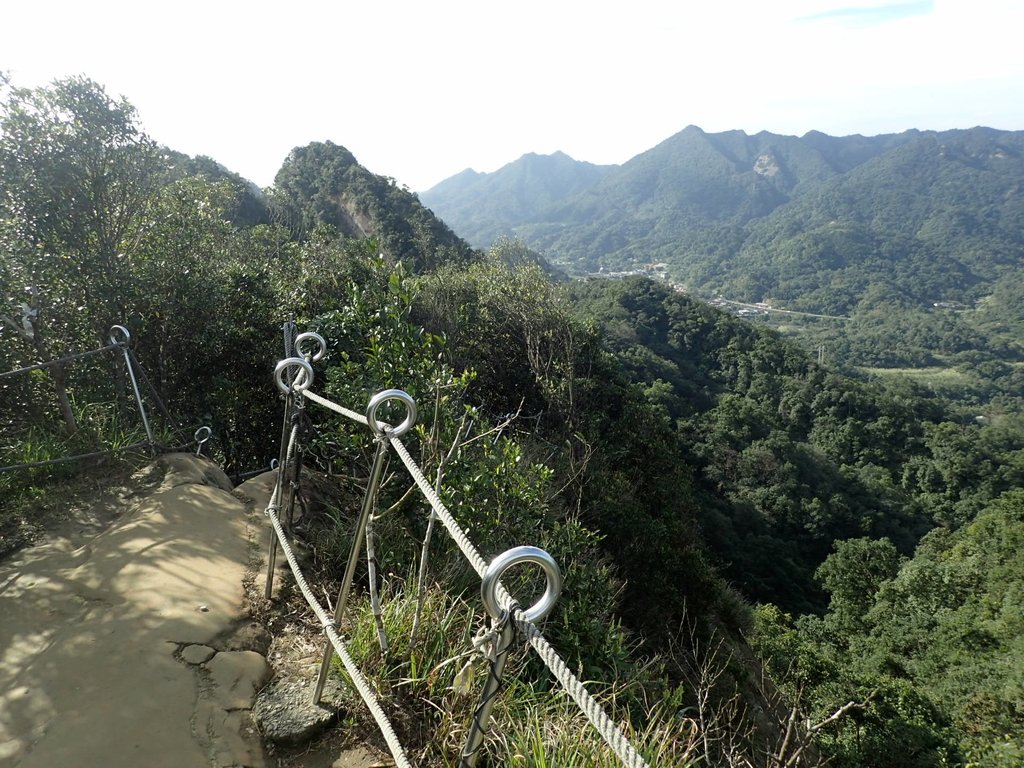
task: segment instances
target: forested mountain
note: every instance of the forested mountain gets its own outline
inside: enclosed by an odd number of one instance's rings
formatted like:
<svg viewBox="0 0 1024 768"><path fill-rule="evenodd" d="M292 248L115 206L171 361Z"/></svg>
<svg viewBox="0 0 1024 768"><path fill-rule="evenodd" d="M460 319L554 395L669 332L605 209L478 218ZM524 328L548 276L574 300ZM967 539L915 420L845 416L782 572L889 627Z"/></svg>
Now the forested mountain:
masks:
<svg viewBox="0 0 1024 768"><path fill-rule="evenodd" d="M1013 363L1021 359L1019 332L1024 325L1020 275L1024 245L1024 133L979 128L943 132L909 131L898 135L835 137L813 132L799 138L763 133L752 136L736 131L710 135L693 126L605 174L587 189L555 203L510 229L532 247L572 274L641 269L658 262L669 279L700 295L771 304L781 308L852 319L843 325L795 326L811 349L825 343L835 358L859 365L912 366L947 364L955 355L970 352ZM493 211L505 197L488 197L485 179L476 181L474 195L461 198L424 196L456 230L472 217L474 231L482 231L481 218L499 222ZM937 313L935 307L966 311Z"/></svg>
<svg viewBox="0 0 1024 768"><path fill-rule="evenodd" d="M168 176L177 178L200 177L212 183L222 182L230 186L233 192L236 202L229 216L232 223L242 227L249 227L270 223L271 217L268 199L262 190L253 183L224 167L211 158L204 156L191 157L167 148L162 148L168 164Z"/></svg>
<svg viewBox="0 0 1024 768"><path fill-rule="evenodd" d="M144 135L131 108L82 78L41 89L9 89L0 118L0 372L103 344L113 321L129 326L151 390L186 426L211 425L214 457L232 472L266 465L281 433L280 400L270 384L285 318L323 334L330 349L316 368L317 391L357 408L381 388L401 387L422 405L411 448L451 510L488 554L528 541L550 550L565 572L565 591L546 632L590 679L615 681L607 695L654 765L876 766L1020 766L1024 707L1019 670L1023 580L1016 559L1024 468L1024 429L1012 349L993 364L1005 390L985 406L948 400L913 382L861 381L815 359L768 327L754 325L645 277L552 283L522 245L505 239L487 254L469 248L406 190L360 166L345 148L328 142L297 148L285 159L257 224L238 212L248 188L217 166L164 152ZM844 139L703 134L693 127L572 195L573 176L549 188L555 211L585 204L611 231L632 215L637 229L617 229L621 252L668 232L709 239L732 232L718 275L743 258L769 258L816 227L862 227L869 233L896 231L963 266L968 299L991 279L993 327L1018 317L1004 301L1020 292L1009 223L1018 207L1002 162L1017 163L1017 135L983 131ZM0 380L4 465L32 462L59 452L114 452L139 436L117 367L91 358ZM367 479L366 430L309 409L301 426L309 441L307 470L339 490L308 532L312 560L332 579L349 533L351 496ZM436 735L450 725L455 648L410 675L409 658L371 657L368 664L434 763L450 759ZM381 491L380 568L388 600L415 602L404 574L414 573L426 519L402 482L387 482ZM0 546L13 539L39 498L73 468L0 475L6 506L0 521ZM478 594L479 582L454 552L438 547L430 566L444 584L429 595L447 621ZM555 765L581 764L572 730L557 758L548 723L526 719L526 735L509 733L509 746ZM867 290L883 314L891 297L946 285L915 285L891 255L886 281ZM510 697L548 691L551 681L527 665ZM904 196L912 169L936 191L932 202ZM959 209L958 185L971 181L987 209ZM836 248L832 272L870 260ZM822 258L820 251L788 255L796 265ZM936 235L955 209L963 226ZM602 237L580 239L601 258ZM888 209L864 212L877 193ZM890 173L885 195L871 184Z"/></svg>
<svg viewBox="0 0 1024 768"><path fill-rule="evenodd" d="M406 261L415 268L424 268L449 260L464 261L470 258L471 248L421 204L415 195L397 185L394 180L371 173L360 165L348 150L331 142L319 142L293 149L276 175L272 198L272 207L277 220L289 228L297 238L307 238L318 226L328 225L345 237L377 240L385 256L394 261Z"/></svg>
<svg viewBox="0 0 1024 768"><path fill-rule="evenodd" d="M535 194L543 180L522 183L522 175L510 173L530 155L492 174L476 174L471 185L465 183L465 172L421 194L423 201L457 230L484 233L498 230L484 227L487 221L513 228L513 233L576 273L594 271L601 265L624 265L635 255L644 263L669 251L684 253L689 243L698 244L721 226L741 224L764 215L820 182L846 172L869 159L911 139L910 135L836 138L813 132L801 138L762 133L750 137L739 130L711 135L692 125L648 151L590 178L590 183L553 199L539 198L532 218L507 216L505 208L516 209L515 197ZM565 155L559 165L533 163L534 172L551 170L565 176Z"/></svg>
<svg viewBox="0 0 1024 768"><path fill-rule="evenodd" d="M1021 269L1024 244L1024 134L978 128L967 131L926 133L823 184L748 228L748 235L735 257L723 264L705 264L693 272L698 282L729 288L745 284L744 297L772 297L796 308L812 307L838 314L851 313L872 284L881 284L906 301L925 306L943 300L970 304L992 293L995 283Z"/></svg>
<svg viewBox="0 0 1024 768"><path fill-rule="evenodd" d="M590 187L612 168L574 160L560 151L550 155L528 154L492 173L484 174L468 169L419 194L423 204L437 212L474 246L486 248L501 236L513 234L517 227L543 216L546 209L570 198L577 193Z"/></svg>

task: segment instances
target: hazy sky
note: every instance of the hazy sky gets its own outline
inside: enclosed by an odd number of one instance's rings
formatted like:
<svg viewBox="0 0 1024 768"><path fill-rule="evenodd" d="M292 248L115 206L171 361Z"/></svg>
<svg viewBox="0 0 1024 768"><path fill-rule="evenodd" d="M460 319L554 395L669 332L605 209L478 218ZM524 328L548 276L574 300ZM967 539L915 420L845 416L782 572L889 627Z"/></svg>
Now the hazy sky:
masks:
<svg viewBox="0 0 1024 768"><path fill-rule="evenodd" d="M71 74L85 74L137 106L143 126L154 139L184 153L206 155L266 187L292 147L324 139L346 146L369 169L420 191L468 167L490 172L528 152L564 151L576 159L619 164L693 123L708 131L737 129L801 135L812 129L839 135L973 127L1024 129L1024 59L1019 38L1024 28L1024 0L631 0L615 3L568 0L438 0L426 2L399 0L254 2L178 0L174 3L108 0L16 0L5 7L0 32L0 65L17 85L34 86Z"/></svg>

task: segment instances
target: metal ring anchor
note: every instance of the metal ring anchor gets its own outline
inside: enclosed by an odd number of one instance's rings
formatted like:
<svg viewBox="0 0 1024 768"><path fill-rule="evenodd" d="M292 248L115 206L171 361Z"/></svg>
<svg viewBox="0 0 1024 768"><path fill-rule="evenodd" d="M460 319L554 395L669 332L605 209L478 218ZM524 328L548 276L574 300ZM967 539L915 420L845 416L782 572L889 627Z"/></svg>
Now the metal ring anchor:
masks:
<svg viewBox="0 0 1024 768"><path fill-rule="evenodd" d="M208 426L203 425L194 432L194 439L197 443L196 456L201 456L203 445L211 439L212 435L212 429Z"/></svg>
<svg viewBox="0 0 1024 768"><path fill-rule="evenodd" d="M127 349L130 345L131 341L131 335L127 328L121 325L113 325L110 329L108 338L111 344ZM119 340L117 337L118 332L123 336L123 340Z"/></svg>
<svg viewBox="0 0 1024 768"><path fill-rule="evenodd" d="M327 346L326 342L322 336L314 332L304 332L296 337L294 344L297 355L313 362L321 361L327 350ZM309 353L303 350L303 343L307 341L316 342L316 352Z"/></svg>
<svg viewBox="0 0 1024 768"><path fill-rule="evenodd" d="M293 357L280 360L275 367L274 378L276 385L282 393L287 394L291 391L302 392L311 386L314 376L311 364L302 358ZM290 386L284 381L284 374L287 369L293 367L298 367L300 371Z"/></svg>
<svg viewBox="0 0 1024 768"><path fill-rule="evenodd" d="M417 410L415 402L412 397L402 390L391 389L382 391L373 396L369 402L366 413L367 422L372 431L378 436L385 435L385 429L389 430L392 436L398 437L406 433L415 424L417 416ZM406 419L397 427L392 427L388 424L377 422L376 413L380 405L391 400L398 400L406 406Z"/></svg>
<svg viewBox="0 0 1024 768"><path fill-rule="evenodd" d="M519 546L506 551L493 559L482 579L481 588L481 596L485 609L493 618L500 619L504 611L497 598L496 590L500 577L509 567L522 563L533 563L542 567L546 578L546 589L540 599L530 608L524 611L524 617L527 621L536 622L546 617L553 608L560 594L562 585L562 576L556 561L545 551L535 546Z"/></svg>

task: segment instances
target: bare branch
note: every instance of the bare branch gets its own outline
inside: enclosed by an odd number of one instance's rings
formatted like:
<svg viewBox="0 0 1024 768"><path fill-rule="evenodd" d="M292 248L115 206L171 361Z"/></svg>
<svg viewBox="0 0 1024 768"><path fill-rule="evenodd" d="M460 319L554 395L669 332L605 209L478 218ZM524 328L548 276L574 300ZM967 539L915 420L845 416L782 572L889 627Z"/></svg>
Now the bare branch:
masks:
<svg viewBox="0 0 1024 768"><path fill-rule="evenodd" d="M809 733L815 734L828 724L839 719L849 711L856 708L862 709L866 706L867 702L856 702L851 700L822 721L808 728Z"/></svg>
<svg viewBox="0 0 1024 768"><path fill-rule="evenodd" d="M516 411L506 417L504 421L487 431L479 434L470 439L463 442L460 447L464 447L494 434L500 434L519 418L525 401L521 401Z"/></svg>

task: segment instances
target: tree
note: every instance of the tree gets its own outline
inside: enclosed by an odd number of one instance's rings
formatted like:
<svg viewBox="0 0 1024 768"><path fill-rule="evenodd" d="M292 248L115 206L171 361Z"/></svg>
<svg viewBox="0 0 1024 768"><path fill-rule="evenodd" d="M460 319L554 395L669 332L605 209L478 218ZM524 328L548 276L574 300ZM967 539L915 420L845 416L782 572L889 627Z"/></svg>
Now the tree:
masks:
<svg viewBox="0 0 1024 768"><path fill-rule="evenodd" d="M855 632L863 631L865 615L874 603L876 593L883 583L895 577L900 565L900 557L893 543L887 539L872 540L865 537L834 542L835 550L816 571L815 576L831 596L827 623L838 637L848 637Z"/></svg>
<svg viewBox="0 0 1024 768"><path fill-rule="evenodd" d="M110 323L123 319L126 304L121 264L137 250L143 231L144 215L158 189L161 159L155 144L137 127L135 109L124 100L115 101L95 82L79 77L56 81L50 88L10 89L0 117L0 209L9 224L5 237L20 256L29 283L45 294L40 297L63 314L68 308L53 306L59 292L76 306L89 306L93 330L104 338Z"/></svg>
<svg viewBox="0 0 1024 768"><path fill-rule="evenodd" d="M124 262L137 249L143 230L143 214L155 194L161 160L155 145L137 126L135 111L125 100L112 100L100 85L83 77L74 77L37 89L5 88L0 124L0 245L6 256L11 290L4 298L3 312L9 326L12 306L25 305L19 312L23 337L39 358L49 361L56 338L68 344L105 339L109 326L126 318L128 281L123 278ZM52 372L67 431L75 430L63 366L55 366Z"/></svg>

